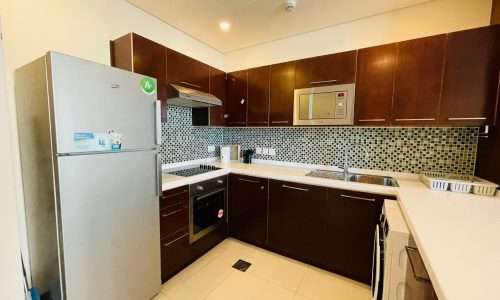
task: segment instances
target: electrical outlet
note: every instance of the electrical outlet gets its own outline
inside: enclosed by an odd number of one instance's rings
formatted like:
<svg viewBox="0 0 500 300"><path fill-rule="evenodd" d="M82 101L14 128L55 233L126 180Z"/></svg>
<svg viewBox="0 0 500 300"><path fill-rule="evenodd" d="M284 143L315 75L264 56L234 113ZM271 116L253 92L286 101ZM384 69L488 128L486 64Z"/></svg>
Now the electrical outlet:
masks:
<svg viewBox="0 0 500 300"><path fill-rule="evenodd" d="M276 155L276 150L273 148L269 148L269 155L273 156Z"/></svg>
<svg viewBox="0 0 500 300"><path fill-rule="evenodd" d="M260 147L256 147L256 154L260 155L261 153L262 155L262 148Z"/></svg>
<svg viewBox="0 0 500 300"><path fill-rule="evenodd" d="M265 155L269 155L269 148L265 148L265 146L262 150L262 154Z"/></svg>
<svg viewBox="0 0 500 300"><path fill-rule="evenodd" d="M208 152L215 152L215 146L208 146Z"/></svg>

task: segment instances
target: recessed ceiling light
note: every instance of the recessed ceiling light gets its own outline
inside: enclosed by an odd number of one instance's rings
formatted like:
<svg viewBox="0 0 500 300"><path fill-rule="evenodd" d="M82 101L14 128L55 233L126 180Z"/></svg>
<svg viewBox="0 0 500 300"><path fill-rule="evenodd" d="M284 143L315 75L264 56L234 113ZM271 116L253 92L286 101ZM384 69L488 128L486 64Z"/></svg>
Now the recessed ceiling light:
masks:
<svg viewBox="0 0 500 300"><path fill-rule="evenodd" d="M223 21L224 22L220 22L219 25L220 29L224 31L225 31L229 30L230 26L229 22Z"/></svg>

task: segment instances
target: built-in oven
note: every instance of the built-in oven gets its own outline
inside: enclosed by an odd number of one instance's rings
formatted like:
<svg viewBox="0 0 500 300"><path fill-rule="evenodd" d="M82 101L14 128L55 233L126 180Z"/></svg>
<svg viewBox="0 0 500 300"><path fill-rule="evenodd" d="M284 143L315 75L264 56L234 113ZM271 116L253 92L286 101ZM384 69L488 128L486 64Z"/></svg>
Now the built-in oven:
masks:
<svg viewBox="0 0 500 300"><path fill-rule="evenodd" d="M222 226L227 226L227 176L223 176L190 185L189 218L189 242L192 243Z"/></svg>
<svg viewBox="0 0 500 300"><path fill-rule="evenodd" d="M344 84L340 85L334 85L308 88L300 89L296 89L294 93L294 113L293 124L296 125L352 125L354 118L355 84Z"/></svg>

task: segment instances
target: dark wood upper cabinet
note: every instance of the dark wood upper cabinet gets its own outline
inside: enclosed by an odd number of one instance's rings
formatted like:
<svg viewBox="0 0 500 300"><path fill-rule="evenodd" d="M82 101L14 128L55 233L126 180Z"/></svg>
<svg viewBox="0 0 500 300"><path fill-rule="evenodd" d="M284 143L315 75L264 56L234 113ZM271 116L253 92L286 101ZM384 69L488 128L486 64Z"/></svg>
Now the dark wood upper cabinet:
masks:
<svg viewBox="0 0 500 300"><path fill-rule="evenodd" d="M166 83L166 65L165 46L152 41L134 33L130 33L110 42L111 66L156 78L157 82L157 96L158 100L162 100L162 121L166 121L166 102L167 98Z"/></svg>
<svg viewBox="0 0 500 300"><path fill-rule="evenodd" d="M267 218L268 196L268 179L241 175L231 174L229 184L230 195L229 196L229 234L238 239L260 246L267 246Z"/></svg>
<svg viewBox="0 0 500 300"><path fill-rule="evenodd" d="M295 88L299 89L303 88L328 85L351 83L355 82L356 62L357 50L333 54L303 59L296 61Z"/></svg>
<svg viewBox="0 0 500 300"><path fill-rule="evenodd" d="M371 280L373 244L375 229L381 212L384 199L393 197L328 188L328 202L326 228L328 239L326 239L326 249L329 254L326 258L328 267L340 274L362 282L369 285Z"/></svg>
<svg viewBox="0 0 500 300"><path fill-rule="evenodd" d="M392 125L434 125L438 124L438 120L444 60L446 41L446 35L442 34L398 43L398 51L394 91L392 121Z"/></svg>
<svg viewBox="0 0 500 300"><path fill-rule="evenodd" d="M390 125L391 120L392 102L397 51L397 43L367 48L358 50L356 81L355 121L355 125L374 125L385 126Z"/></svg>
<svg viewBox="0 0 500 300"><path fill-rule="evenodd" d="M442 96L439 121L441 125L478 126L492 124L497 100L498 70L493 62L496 56L500 55L499 48L495 49L496 39L500 38L497 34L499 26L494 27L486 27L456 32L448 34Z"/></svg>
<svg viewBox="0 0 500 300"><path fill-rule="evenodd" d="M262 66L264 67L253 68L248 70L248 105L247 126L269 126L269 113L270 77L270 66Z"/></svg>
<svg viewBox="0 0 500 300"><path fill-rule="evenodd" d="M269 118L270 126L289 126L293 125L293 108L295 81L295 61L293 61L272 65L271 64L270 77L270 113Z"/></svg>
<svg viewBox="0 0 500 300"><path fill-rule="evenodd" d="M269 240L268 244L271 249L278 252L306 262L318 265L325 261L325 255L324 248L325 238L330 239L330 236L325 237L324 231L325 225L327 202L327 188L323 187L273 180L269 180L269 219L268 228Z"/></svg>
<svg viewBox="0 0 500 300"><path fill-rule="evenodd" d="M167 54L167 83L177 85L209 93L209 66L183 54L167 48L166 52Z"/></svg>
<svg viewBox="0 0 500 300"><path fill-rule="evenodd" d="M227 74L226 87L226 112L227 116L226 121L226 126L246 126L247 108L248 103L247 98L247 70L243 70L241 71L232 72Z"/></svg>
<svg viewBox="0 0 500 300"><path fill-rule="evenodd" d="M210 126L225 126L225 110L226 88L226 73L220 70L210 67L210 85L209 92L218 98L222 101L222 106L210 107Z"/></svg>

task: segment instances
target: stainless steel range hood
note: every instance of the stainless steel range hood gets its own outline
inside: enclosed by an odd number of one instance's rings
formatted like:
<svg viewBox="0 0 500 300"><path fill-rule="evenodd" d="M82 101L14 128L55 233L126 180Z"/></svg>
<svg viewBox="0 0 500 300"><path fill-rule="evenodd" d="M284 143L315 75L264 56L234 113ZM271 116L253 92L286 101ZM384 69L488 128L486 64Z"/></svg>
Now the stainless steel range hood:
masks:
<svg viewBox="0 0 500 300"><path fill-rule="evenodd" d="M222 101L213 95L188 88L172 84L167 85L167 103L173 105L195 108L217 106L222 106Z"/></svg>

